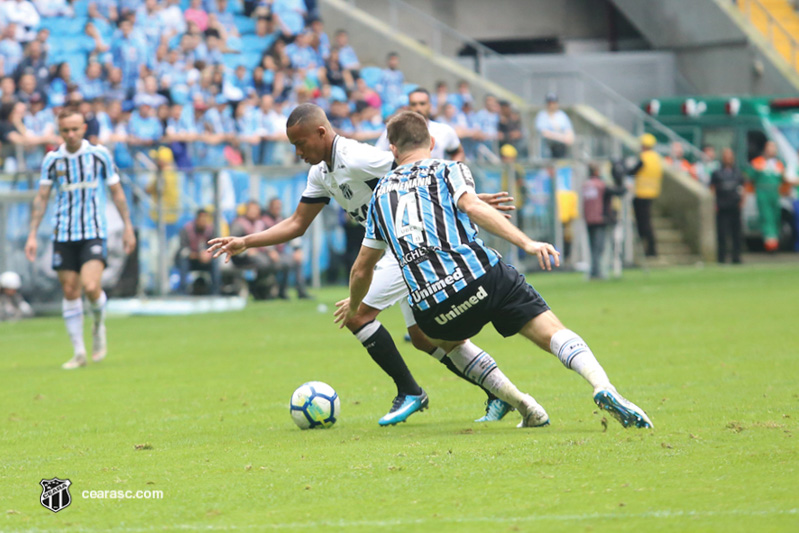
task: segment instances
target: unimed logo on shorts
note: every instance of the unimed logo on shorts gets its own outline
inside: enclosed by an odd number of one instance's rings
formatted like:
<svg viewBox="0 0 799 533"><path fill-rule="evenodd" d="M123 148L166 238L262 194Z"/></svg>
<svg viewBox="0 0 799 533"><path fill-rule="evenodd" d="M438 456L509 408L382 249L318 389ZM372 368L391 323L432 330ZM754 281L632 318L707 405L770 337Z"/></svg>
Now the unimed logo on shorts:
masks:
<svg viewBox="0 0 799 533"><path fill-rule="evenodd" d="M435 321L440 325L443 325L470 309L488 296L487 292L482 285L478 287L477 292L462 303L458 305L452 305L450 311L446 313L442 313L435 317Z"/></svg>
<svg viewBox="0 0 799 533"><path fill-rule="evenodd" d="M71 481L67 479L63 480L56 477L51 479L43 479L39 482L42 487L42 493L40 497L41 504L46 508L56 513L71 505L72 498L69 492L69 488Z"/></svg>

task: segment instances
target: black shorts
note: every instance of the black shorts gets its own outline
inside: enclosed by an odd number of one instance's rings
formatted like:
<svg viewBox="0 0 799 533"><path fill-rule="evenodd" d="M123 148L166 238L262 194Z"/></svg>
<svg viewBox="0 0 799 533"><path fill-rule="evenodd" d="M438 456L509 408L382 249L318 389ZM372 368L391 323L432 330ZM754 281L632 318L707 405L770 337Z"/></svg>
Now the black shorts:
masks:
<svg viewBox="0 0 799 533"><path fill-rule="evenodd" d="M53 249L52 268L57 271L66 270L80 272L82 266L87 262L91 260L98 260L102 262L104 266L107 266L107 248L105 239L90 239L70 242L54 242Z"/></svg>
<svg viewBox="0 0 799 533"><path fill-rule="evenodd" d="M476 335L488 322L492 323L497 331L505 337L516 334L533 318L550 309L545 301L517 270L500 261L484 275L471 283L452 297L424 311L413 309L414 316L423 332L431 338L454 341L467 339Z"/></svg>

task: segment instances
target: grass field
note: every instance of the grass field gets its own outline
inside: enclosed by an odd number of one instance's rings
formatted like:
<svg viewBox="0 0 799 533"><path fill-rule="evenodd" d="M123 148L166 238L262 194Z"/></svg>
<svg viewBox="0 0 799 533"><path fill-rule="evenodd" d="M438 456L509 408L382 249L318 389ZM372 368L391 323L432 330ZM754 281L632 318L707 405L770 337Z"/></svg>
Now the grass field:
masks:
<svg viewBox="0 0 799 533"><path fill-rule="evenodd" d="M625 430L611 418L605 429L586 382L522 338L504 339L488 328L475 341L493 354L510 378L544 404L553 422L549 428L518 430L515 412L499 423L484 425L471 422L483 412L483 394L401 340L404 326L397 308L382 316L421 385L429 392L431 409L394 428L379 428L376 421L390 407L394 388L351 335L333 327L332 304L346 293L344 287L317 291L317 302L256 302L240 313L168 318L108 318L110 354L105 362L67 373L59 367L71 354L60 317L0 325L0 453L0 531L190 531L194 530L387 531L799 531L799 313L799 269L792 265L625 273L623 281L588 284L576 275L536 275L531 279L563 321L587 340L620 391L649 412L655 430ZM291 421L287 405L292 389L310 379L332 384L342 398L342 417L331 430L299 431ZM41 478L70 478L73 504L56 515L39 505ZM164 499L84 499L84 490L162 490ZM331 308L323 315L316 308L321 301Z"/></svg>

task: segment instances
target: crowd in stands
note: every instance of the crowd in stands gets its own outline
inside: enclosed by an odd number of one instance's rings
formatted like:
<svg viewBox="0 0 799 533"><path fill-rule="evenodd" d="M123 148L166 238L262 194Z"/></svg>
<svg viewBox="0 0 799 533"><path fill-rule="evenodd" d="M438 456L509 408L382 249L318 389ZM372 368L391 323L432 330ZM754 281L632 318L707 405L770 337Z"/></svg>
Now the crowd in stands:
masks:
<svg viewBox="0 0 799 533"><path fill-rule="evenodd" d="M0 134L4 172L39 168L45 152L59 143L54 118L63 105L79 106L87 118L89 140L110 147L120 168L132 168L147 160L155 147L171 148L177 168L216 167L239 163L278 164L293 161L293 152L285 141L285 120L292 109L302 102L314 102L325 109L340 134L373 143L382 133L385 120L407 100L407 93L416 86L405 81L398 54L389 54L383 67L362 65L344 29L329 36L313 0L7 0L0 2ZM462 137L468 158L478 157L484 146L497 154L499 144L513 144L523 156L527 145L519 112L490 95L479 105L472 97L468 83L462 81L453 92L441 81L432 92L433 116L452 125Z"/></svg>

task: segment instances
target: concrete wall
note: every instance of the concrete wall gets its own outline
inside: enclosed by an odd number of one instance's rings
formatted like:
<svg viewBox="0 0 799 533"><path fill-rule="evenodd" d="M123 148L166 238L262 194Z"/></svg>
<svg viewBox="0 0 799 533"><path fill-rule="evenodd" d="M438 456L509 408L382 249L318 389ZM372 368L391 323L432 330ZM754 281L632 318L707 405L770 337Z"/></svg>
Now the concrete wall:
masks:
<svg viewBox="0 0 799 533"><path fill-rule="evenodd" d="M610 0L657 49L668 49L675 53L678 69L698 92L708 94L776 94L795 92L799 86L799 75L790 69L756 29L745 21L733 3L728 0L663 0L653 1L631 0Z"/></svg>

